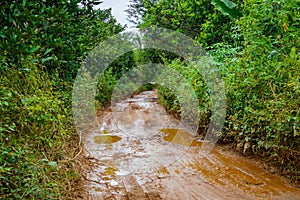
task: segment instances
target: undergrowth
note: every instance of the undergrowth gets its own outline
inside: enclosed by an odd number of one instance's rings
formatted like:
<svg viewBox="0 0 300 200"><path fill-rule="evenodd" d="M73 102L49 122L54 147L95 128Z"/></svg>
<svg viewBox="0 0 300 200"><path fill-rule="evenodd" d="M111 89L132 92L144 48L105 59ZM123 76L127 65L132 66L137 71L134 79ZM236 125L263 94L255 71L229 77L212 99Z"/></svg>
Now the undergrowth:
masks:
<svg viewBox="0 0 300 200"><path fill-rule="evenodd" d="M10 70L2 69L1 73L6 74L0 78L1 87L0 92L1 118L0 131L0 199L60 199L65 195L72 191L71 185L79 176L75 168L73 168L74 163L73 159L79 151L79 138L75 133L72 120L71 107L71 84L67 82L58 82L55 78L51 79L43 71L39 70L32 64L28 63L24 63L24 70Z"/></svg>

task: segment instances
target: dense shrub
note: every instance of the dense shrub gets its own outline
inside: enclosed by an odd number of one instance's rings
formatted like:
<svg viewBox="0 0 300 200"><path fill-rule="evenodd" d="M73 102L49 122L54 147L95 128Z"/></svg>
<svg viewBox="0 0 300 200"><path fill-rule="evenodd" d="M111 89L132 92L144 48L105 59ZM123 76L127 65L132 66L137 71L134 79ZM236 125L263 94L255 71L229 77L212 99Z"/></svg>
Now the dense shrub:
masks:
<svg viewBox="0 0 300 200"><path fill-rule="evenodd" d="M237 52L234 59L226 59L230 61L225 66L224 74L227 85L228 109L228 119L227 130L234 140L241 144L245 152L248 148L257 153L267 152L272 159L278 161L278 165L285 169L285 172L294 171L294 178L299 180L299 176L300 156L300 133L299 135L300 110L299 91L300 69L299 61L300 57L299 48L300 22L298 17L300 12L298 1L271 1L265 2L249 1L244 11L246 15L236 22L240 29L240 33L244 40L242 50Z"/></svg>
<svg viewBox="0 0 300 200"><path fill-rule="evenodd" d="M196 115L200 118L199 131L200 136L204 134L208 127L208 122L210 118L211 112L211 102L209 96L209 92L206 84L204 81L203 76L201 76L194 66L188 65L184 63L177 59L170 63L166 63L166 70L169 71L170 69L175 70L179 73L172 76L164 75L162 79L162 84L167 83L167 84L158 86L158 95L160 103L166 108L169 113L179 118L183 117L182 108L190 111L184 116L187 121L193 120ZM182 107L180 100L182 100L185 102L192 102L193 98L190 96L194 94L197 99L198 106L198 110L195 111L194 104L190 103L184 104L185 108ZM188 91L184 83L188 83L192 86ZM186 80L178 81L180 75ZM175 90L179 90L177 94L175 94Z"/></svg>
<svg viewBox="0 0 300 200"><path fill-rule="evenodd" d="M0 78L1 89L0 90L1 119L0 126L0 171L1 175L0 184L0 197L4 199L26 199L30 198L39 199L52 199L60 197L65 189L61 182L70 181L75 174L75 170L67 167L62 161L76 153L76 149L70 151L67 141L71 141L75 137L70 105L70 88L61 89L59 81L50 80L46 74L36 69L36 66L28 65L27 71L9 70L0 71L5 75ZM66 171L59 171L63 169Z"/></svg>
<svg viewBox="0 0 300 200"><path fill-rule="evenodd" d="M73 81L84 57L101 41L123 29L112 16L109 10L94 10L92 6L100 3L96 0L91 1L81 0L38 1L32 0L19 0L7 1L0 1L0 119L0 199L61 199L70 194L72 190L72 185L78 176L73 159L78 153L80 147L79 143L80 139L74 128L71 109Z"/></svg>

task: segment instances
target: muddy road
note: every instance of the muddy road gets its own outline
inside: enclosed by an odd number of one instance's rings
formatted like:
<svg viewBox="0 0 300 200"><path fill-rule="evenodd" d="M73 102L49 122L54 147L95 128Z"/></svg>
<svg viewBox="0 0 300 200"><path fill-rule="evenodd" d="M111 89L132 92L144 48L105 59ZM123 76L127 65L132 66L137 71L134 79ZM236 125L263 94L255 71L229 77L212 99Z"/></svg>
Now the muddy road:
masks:
<svg viewBox="0 0 300 200"><path fill-rule="evenodd" d="M271 199L300 200L300 190L288 184L280 177L266 171L254 161L217 146L209 155L204 157L198 153L202 144L200 140L196 140L189 132L182 127L179 121L168 115L163 107L158 104L155 91L146 91L118 104L111 111L103 112L99 119L100 127L83 138L85 143L85 152L95 166L87 175L88 181L85 188L88 194L85 199L119 199L142 200L146 199L187 200L209 200L262 199L266 200Z"/></svg>

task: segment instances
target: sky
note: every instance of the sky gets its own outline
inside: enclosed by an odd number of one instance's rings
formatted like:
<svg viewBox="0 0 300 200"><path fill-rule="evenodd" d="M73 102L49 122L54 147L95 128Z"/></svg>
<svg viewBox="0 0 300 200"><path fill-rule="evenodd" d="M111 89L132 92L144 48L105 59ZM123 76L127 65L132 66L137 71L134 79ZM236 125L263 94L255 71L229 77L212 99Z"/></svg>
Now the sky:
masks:
<svg viewBox="0 0 300 200"><path fill-rule="evenodd" d="M126 20L127 16L126 17L127 13L124 11L127 9L127 5L130 4L129 0L101 0L104 2L98 6L102 9L112 8L112 15L116 18L118 22L122 25L128 24L127 27L129 28L133 26L135 26L134 25L130 23Z"/></svg>

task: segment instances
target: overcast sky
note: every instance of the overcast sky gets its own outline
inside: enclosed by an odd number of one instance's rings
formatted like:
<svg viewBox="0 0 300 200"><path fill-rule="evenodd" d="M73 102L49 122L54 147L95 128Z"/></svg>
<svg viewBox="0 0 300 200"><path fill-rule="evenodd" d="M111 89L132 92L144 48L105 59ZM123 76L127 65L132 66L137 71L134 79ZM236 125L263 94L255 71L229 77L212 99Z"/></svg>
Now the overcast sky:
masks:
<svg viewBox="0 0 300 200"><path fill-rule="evenodd" d="M127 13L124 11L127 9L127 5L130 4L129 0L101 0L104 2L98 6L102 9L112 8L112 15L116 18L119 23L123 25L128 24L127 27L129 27L129 28L133 26L134 25L130 23L126 20L127 16L126 17Z"/></svg>

